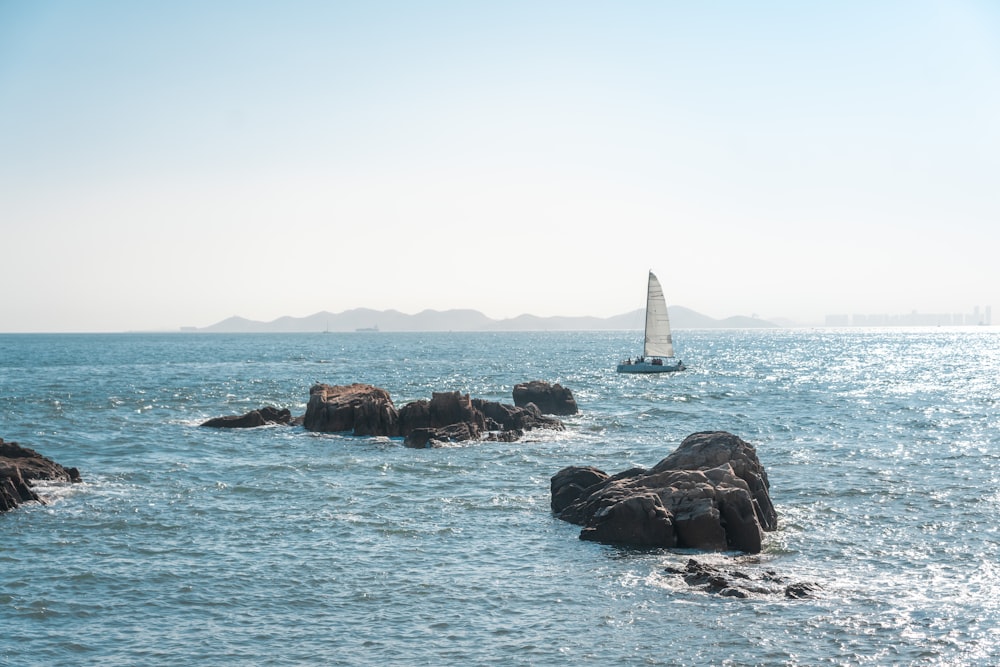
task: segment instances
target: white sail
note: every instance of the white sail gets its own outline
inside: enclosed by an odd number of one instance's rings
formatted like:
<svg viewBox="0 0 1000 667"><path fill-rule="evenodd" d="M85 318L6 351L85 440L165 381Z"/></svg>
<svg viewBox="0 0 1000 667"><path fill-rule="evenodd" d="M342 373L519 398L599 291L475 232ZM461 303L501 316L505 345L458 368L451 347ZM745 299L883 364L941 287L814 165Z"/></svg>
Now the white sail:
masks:
<svg viewBox="0 0 1000 667"><path fill-rule="evenodd" d="M660 283L654 274L650 270L648 283L644 346L644 356L649 357L674 357L674 351L666 303Z"/></svg>

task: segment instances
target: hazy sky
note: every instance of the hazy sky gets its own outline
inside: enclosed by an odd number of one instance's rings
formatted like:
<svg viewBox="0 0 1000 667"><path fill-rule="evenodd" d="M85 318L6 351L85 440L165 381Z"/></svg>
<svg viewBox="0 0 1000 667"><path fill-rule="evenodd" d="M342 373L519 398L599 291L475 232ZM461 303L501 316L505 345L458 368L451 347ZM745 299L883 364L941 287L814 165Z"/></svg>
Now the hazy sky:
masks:
<svg viewBox="0 0 1000 667"><path fill-rule="evenodd" d="M720 318L738 314L821 323L827 313L971 312L975 306L1000 305L1000 4L994 0L774 2L588 1L143 2L0 0L0 242L3 278L0 331L109 331L206 326L233 315L262 320L363 307L401 310L472 308L498 319L522 314L614 316L642 306L648 269L659 275L669 302Z"/></svg>

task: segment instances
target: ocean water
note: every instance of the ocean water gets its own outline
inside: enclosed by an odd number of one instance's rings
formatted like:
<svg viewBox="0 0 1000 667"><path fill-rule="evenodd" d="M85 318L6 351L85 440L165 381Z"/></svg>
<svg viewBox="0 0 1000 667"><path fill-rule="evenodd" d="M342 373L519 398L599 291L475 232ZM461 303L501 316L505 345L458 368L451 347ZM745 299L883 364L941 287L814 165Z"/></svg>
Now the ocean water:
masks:
<svg viewBox="0 0 1000 667"><path fill-rule="evenodd" d="M1000 331L992 328L896 330L678 331L674 338L689 371L666 377L615 374L615 362L638 351L637 332L467 333L0 335L0 435L81 471L83 484L45 486L53 502L24 506L0 517L0 665L25 665L988 665L1000 662ZM814 599L722 598L687 586L665 568L683 566L692 552L630 549L579 541L579 527L554 519L549 508L549 477L566 465L594 465L610 473L658 462L692 432L727 429L753 444L768 473L780 524L755 559L732 553L696 555L706 563L764 572L821 586ZM562 432L536 431L516 443L477 442L419 451L393 439L310 433L294 426L219 431L198 427L203 420L272 404L303 414L311 384L366 382L387 389L397 406L451 389L510 403L514 384L539 379L570 387L581 409Z"/></svg>

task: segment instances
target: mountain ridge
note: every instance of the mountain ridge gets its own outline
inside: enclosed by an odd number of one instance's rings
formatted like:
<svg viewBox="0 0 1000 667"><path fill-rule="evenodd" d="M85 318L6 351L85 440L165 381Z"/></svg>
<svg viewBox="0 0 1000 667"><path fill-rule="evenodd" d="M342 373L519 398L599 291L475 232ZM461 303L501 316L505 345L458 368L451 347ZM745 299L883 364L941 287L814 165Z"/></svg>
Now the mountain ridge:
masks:
<svg viewBox="0 0 1000 667"><path fill-rule="evenodd" d="M374 329L381 332L426 331L571 331L597 330L641 330L644 324L644 309L639 309L607 318L588 316L557 316L543 317L527 314L498 320L472 309L454 309L443 311L427 309L411 315L395 310L378 311L366 308L356 308L336 313L322 311L303 317L283 316L269 322L252 320L238 316L233 316L206 327L183 327L183 331L228 333L305 332L343 332ZM784 325L755 317L735 316L719 320L681 306L672 306L668 309L673 329L726 328L779 328Z"/></svg>

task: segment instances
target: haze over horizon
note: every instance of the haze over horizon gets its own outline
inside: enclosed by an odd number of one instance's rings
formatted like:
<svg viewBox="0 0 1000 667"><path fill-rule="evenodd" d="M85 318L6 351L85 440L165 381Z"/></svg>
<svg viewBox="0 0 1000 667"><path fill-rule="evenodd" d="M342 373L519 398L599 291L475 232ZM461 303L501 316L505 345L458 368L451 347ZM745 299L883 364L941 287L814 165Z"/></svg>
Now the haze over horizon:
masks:
<svg viewBox="0 0 1000 667"><path fill-rule="evenodd" d="M812 3L548 2L427 2L146 3L41 1L0 3L0 221L6 278L0 305L0 332L157 330L208 326L233 315L261 321L362 308L403 311L475 309L491 318L615 316L641 307L649 269L660 277L668 300L717 319L740 315L818 323L834 313L961 313L1000 303L1000 188L1000 4L985 0Z"/></svg>

